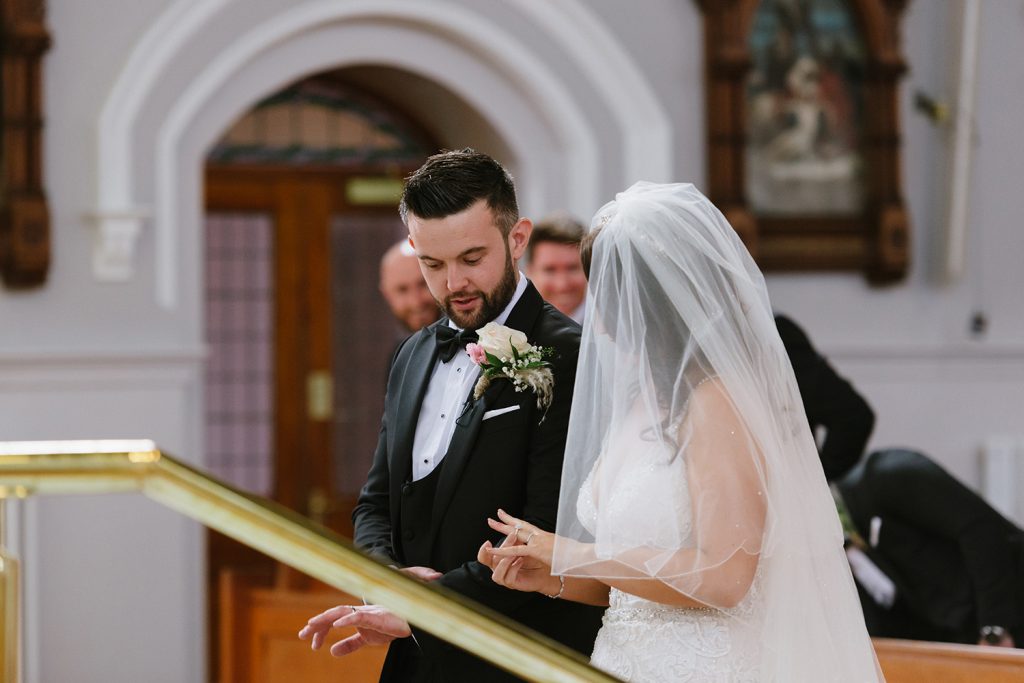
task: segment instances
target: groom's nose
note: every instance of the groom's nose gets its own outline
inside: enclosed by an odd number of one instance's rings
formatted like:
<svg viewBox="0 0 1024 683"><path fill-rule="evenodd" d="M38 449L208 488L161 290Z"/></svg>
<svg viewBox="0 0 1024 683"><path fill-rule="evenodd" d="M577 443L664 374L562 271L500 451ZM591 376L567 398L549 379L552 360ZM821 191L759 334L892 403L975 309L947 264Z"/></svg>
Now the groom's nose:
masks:
<svg viewBox="0 0 1024 683"><path fill-rule="evenodd" d="M455 293L467 290L469 285L469 280L464 269L458 264L452 264L448 266L447 275L447 286L450 293Z"/></svg>

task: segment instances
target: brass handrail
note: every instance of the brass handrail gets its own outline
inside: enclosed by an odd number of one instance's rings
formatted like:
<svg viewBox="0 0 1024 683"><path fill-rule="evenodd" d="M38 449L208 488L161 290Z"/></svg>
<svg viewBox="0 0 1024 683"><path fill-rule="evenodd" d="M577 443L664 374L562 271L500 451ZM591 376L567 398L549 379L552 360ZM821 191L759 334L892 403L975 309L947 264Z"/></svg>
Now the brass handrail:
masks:
<svg viewBox="0 0 1024 683"><path fill-rule="evenodd" d="M355 550L347 540L266 499L241 492L162 453L152 441L53 441L49 442L0 442L0 496L10 495L19 486L18 494L141 492L152 499L334 587L384 606L414 625L522 677L533 681L572 682L617 680L592 667L579 654L449 590L421 583Z"/></svg>

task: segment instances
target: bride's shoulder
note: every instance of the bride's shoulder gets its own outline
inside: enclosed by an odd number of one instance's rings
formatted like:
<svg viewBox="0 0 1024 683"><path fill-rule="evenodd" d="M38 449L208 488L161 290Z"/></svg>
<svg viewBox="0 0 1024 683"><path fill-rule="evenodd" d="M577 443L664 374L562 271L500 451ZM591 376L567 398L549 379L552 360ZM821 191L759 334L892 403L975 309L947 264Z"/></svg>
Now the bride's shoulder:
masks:
<svg viewBox="0 0 1024 683"><path fill-rule="evenodd" d="M712 375L700 380L693 385L689 402L688 411L691 417L706 418L711 416L732 421L739 421L739 412L726 384L720 376Z"/></svg>
<svg viewBox="0 0 1024 683"><path fill-rule="evenodd" d="M691 382L691 401L695 400L700 401L720 401L728 398L727 390L722 378L717 375L707 375L700 379Z"/></svg>

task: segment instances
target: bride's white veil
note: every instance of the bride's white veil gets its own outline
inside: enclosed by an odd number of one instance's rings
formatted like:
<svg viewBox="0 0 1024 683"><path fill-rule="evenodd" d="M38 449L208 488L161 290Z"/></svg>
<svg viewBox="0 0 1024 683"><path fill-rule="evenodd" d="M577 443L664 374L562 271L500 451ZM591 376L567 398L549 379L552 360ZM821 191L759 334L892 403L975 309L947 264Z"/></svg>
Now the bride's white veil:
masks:
<svg viewBox="0 0 1024 683"><path fill-rule="evenodd" d="M756 636L759 680L780 682L873 681L881 679L842 546L842 532L803 409L791 366L777 332L762 275L724 216L693 185L637 183L597 212L590 231L599 230L590 251L588 300L564 464L553 567L555 574L624 580L652 580L736 620L737 627ZM648 491L626 495L637 482L647 482Z"/></svg>

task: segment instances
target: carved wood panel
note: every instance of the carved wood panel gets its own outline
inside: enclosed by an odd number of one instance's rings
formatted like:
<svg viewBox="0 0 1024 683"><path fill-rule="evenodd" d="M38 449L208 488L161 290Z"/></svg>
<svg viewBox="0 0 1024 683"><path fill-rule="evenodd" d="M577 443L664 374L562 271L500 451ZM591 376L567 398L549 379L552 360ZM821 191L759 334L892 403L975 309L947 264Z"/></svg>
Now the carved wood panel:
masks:
<svg viewBox="0 0 1024 683"><path fill-rule="evenodd" d="M0 276L6 286L21 288L39 286L45 282L51 257L49 211L43 186L42 151L42 58L52 43L44 23L45 7L43 0L0 0Z"/></svg>

